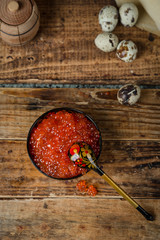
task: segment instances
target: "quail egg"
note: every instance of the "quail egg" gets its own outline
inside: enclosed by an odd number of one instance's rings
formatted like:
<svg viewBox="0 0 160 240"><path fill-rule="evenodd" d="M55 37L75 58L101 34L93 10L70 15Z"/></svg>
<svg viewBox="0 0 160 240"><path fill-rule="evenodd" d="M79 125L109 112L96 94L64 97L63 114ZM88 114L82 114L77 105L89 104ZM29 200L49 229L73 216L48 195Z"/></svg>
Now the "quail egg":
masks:
<svg viewBox="0 0 160 240"><path fill-rule="evenodd" d="M117 94L117 98L119 102L120 103L124 105L134 105L138 100L140 98L141 90L139 86L130 84L127 84L120 88Z"/></svg>
<svg viewBox="0 0 160 240"><path fill-rule="evenodd" d="M137 21L138 17L138 9L135 4L131 3L126 3L122 4L122 5L119 10L120 18L122 24L127 27L131 27L135 25Z"/></svg>
<svg viewBox="0 0 160 240"><path fill-rule="evenodd" d="M111 33L104 32L100 34L96 37L95 41L95 45L98 46L96 47L105 52L109 52L113 51L117 48L118 42L118 38L115 34Z"/></svg>
<svg viewBox="0 0 160 240"><path fill-rule="evenodd" d="M99 24L101 25L102 31L107 32L112 32L116 26L118 22L118 11L115 6L110 5L108 5L104 7L100 10L98 18L99 18Z"/></svg>
<svg viewBox="0 0 160 240"><path fill-rule="evenodd" d="M128 41L124 40L120 42L117 47L117 51L116 53L117 57L124 61L125 62L131 62L136 59L138 50L137 47L134 42L133 42L129 40Z"/></svg>

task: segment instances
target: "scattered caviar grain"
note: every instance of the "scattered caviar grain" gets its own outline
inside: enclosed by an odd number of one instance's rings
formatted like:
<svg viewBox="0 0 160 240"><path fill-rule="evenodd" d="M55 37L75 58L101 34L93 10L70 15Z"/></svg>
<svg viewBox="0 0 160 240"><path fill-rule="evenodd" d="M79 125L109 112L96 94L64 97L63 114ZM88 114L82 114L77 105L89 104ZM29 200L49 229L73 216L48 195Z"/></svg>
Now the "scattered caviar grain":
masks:
<svg viewBox="0 0 160 240"><path fill-rule="evenodd" d="M91 184L88 188L87 184L85 180L82 180L78 182L76 186L76 189L83 193L86 193L91 196L96 196L97 194L98 193L96 188L92 185Z"/></svg>
<svg viewBox="0 0 160 240"><path fill-rule="evenodd" d="M78 182L76 186L76 189L80 191L81 192L87 192L87 185L85 180L82 180Z"/></svg>
<svg viewBox="0 0 160 240"><path fill-rule="evenodd" d="M91 196L96 196L97 194L97 189L92 185L91 184L88 188L87 193Z"/></svg>

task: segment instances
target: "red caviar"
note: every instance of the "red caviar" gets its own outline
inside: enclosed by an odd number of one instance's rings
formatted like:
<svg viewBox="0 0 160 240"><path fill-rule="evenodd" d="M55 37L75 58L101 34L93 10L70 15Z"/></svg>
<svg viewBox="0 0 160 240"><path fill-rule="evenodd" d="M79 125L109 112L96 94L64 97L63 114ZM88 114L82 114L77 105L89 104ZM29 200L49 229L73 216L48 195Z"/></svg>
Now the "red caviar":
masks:
<svg viewBox="0 0 160 240"><path fill-rule="evenodd" d="M97 189L92 185L89 186L87 191L90 196L94 196L97 195Z"/></svg>
<svg viewBox="0 0 160 240"><path fill-rule="evenodd" d="M82 180L78 182L76 186L77 190L79 190L81 192L87 192L87 185L85 180Z"/></svg>
<svg viewBox="0 0 160 240"><path fill-rule="evenodd" d="M76 189L83 193L87 193L88 195L93 196L97 195L97 193L98 193L96 188L92 185L88 185L90 186L88 188L87 184L85 180L82 180L78 182L76 186Z"/></svg>
<svg viewBox="0 0 160 240"><path fill-rule="evenodd" d="M99 139L100 137L99 132L93 123L86 117L83 114L75 112L68 112L65 110L60 111L48 113L42 121L32 130L29 141L29 151L32 159L40 170L50 176L57 178L71 178L85 173L87 171L85 169L78 166L71 161L68 156L68 151L72 145L76 142L85 142L91 146L94 151L96 156L98 156L100 151Z"/></svg>

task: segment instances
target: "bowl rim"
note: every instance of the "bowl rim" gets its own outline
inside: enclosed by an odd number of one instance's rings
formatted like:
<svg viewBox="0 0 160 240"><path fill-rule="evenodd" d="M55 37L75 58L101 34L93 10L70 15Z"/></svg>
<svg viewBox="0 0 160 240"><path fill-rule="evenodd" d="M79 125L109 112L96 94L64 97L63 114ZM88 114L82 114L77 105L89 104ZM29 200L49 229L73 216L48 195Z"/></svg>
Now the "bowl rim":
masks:
<svg viewBox="0 0 160 240"><path fill-rule="evenodd" d="M81 174L74 177L68 178L58 178L51 176L47 175L45 172L41 171L41 170L36 164L32 158L32 157L29 150L29 142L31 133L34 127L35 128L45 117L45 116L52 112L56 112L63 111L63 110L69 112L75 112L83 114L85 117L91 121L99 132L99 141L100 151L98 156L97 157L96 162L97 162L100 156L102 149L102 139L101 132L98 126L92 118L91 116L82 111L81 110L67 107L61 107L57 108L54 108L44 113L37 118L31 126L27 136L27 149L28 155L32 163L36 168L39 172L48 177L53 179L60 180L69 180L73 179L78 178L84 175L85 174ZM89 169L87 172L90 171Z"/></svg>

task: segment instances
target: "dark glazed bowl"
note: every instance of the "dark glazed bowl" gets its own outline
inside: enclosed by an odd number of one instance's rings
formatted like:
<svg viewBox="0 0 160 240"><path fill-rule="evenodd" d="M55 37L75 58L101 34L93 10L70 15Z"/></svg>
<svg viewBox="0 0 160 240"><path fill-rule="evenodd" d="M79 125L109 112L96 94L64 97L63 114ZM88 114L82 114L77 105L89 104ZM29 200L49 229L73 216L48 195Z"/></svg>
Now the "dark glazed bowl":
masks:
<svg viewBox="0 0 160 240"><path fill-rule="evenodd" d="M68 180L80 177L82 174L79 175L74 177L68 178L58 178L51 176L48 175L42 171L40 169L36 164L32 158L31 154L30 153L29 146L29 142L32 130L39 125L39 124L49 113L54 112L62 111L64 110L70 113L73 112L80 113L84 115L87 119L91 121L99 132L100 137L99 138L99 142L100 150L99 154L97 158L97 162L99 158L101 153L102 147L102 140L101 133L97 125L93 119L90 116L79 110L65 107L62 108L56 108L46 112L43 114L34 122L29 131L27 139L27 151L30 159L33 164L40 172L46 176L54 179L63 180Z"/></svg>

